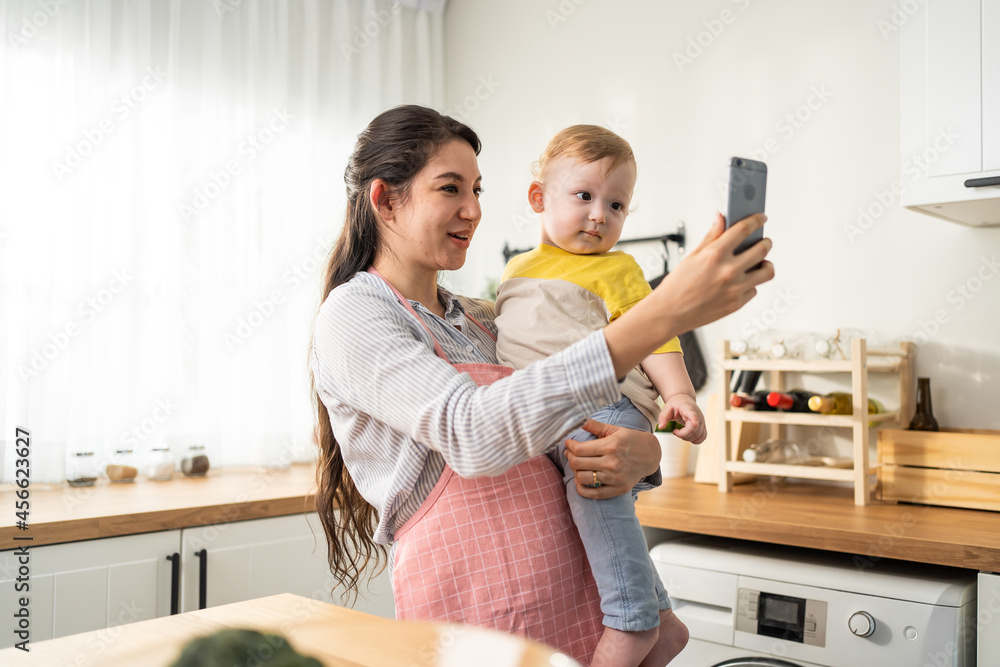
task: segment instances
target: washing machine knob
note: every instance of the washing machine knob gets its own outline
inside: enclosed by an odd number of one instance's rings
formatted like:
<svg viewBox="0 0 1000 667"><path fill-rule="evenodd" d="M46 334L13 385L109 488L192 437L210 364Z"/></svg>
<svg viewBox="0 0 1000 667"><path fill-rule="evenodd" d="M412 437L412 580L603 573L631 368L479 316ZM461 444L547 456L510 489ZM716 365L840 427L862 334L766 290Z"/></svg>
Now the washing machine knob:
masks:
<svg viewBox="0 0 1000 667"><path fill-rule="evenodd" d="M861 637L868 637L874 633L876 625L874 618L867 612L859 611L851 615L848 622L849 628L854 635Z"/></svg>

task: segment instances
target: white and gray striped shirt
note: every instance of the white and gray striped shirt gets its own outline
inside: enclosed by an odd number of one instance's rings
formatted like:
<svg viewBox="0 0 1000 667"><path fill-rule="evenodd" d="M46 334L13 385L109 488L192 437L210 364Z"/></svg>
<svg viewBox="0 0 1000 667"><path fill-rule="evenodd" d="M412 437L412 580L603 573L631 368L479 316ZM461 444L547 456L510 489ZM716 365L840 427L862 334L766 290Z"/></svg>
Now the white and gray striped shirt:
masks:
<svg viewBox="0 0 1000 667"><path fill-rule="evenodd" d="M380 512L375 542L389 545L397 529L414 514L438 480L446 461L462 477L493 476L552 448L595 411L618 400L620 391L603 333L598 331L561 352L485 387L477 387L471 378L435 355L433 340L379 277L362 271L330 293L317 314L311 363L319 396L327 409L347 467L359 491ZM415 300L410 302L453 363L497 363L494 340L464 317L466 312L495 334L493 302L454 296L441 288L446 318L441 319Z"/></svg>

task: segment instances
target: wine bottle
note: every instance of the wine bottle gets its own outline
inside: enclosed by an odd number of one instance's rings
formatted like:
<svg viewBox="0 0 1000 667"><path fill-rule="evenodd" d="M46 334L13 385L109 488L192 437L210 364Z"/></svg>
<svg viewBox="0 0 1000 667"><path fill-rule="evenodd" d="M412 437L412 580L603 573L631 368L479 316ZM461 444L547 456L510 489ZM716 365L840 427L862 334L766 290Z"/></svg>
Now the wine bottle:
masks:
<svg viewBox="0 0 1000 667"><path fill-rule="evenodd" d="M730 404L735 407L748 407L753 404L753 400L751 396L754 391L762 373L761 371L740 371L736 376L733 383L732 393L730 399Z"/></svg>
<svg viewBox="0 0 1000 667"><path fill-rule="evenodd" d="M763 371L756 370L758 371L748 371L741 374L742 380L741 384L739 386L739 393L746 395L751 395L756 388Z"/></svg>
<svg viewBox="0 0 1000 667"><path fill-rule="evenodd" d="M743 383L744 377L744 371L740 371L734 376L731 389L731 393L735 394L738 393L742 393L741 388Z"/></svg>
<svg viewBox="0 0 1000 667"><path fill-rule="evenodd" d="M853 394L846 392L832 392L824 396L815 396L809 399L808 406L811 411L824 414L847 415L853 415ZM868 398L868 414L879 414L887 412L882 403L873 398Z"/></svg>
<svg viewBox="0 0 1000 667"><path fill-rule="evenodd" d="M938 421L933 417L930 383L930 378L918 378L917 392L916 397L917 403L915 415L909 425L909 430L932 431L939 431Z"/></svg>
<svg viewBox="0 0 1000 667"><path fill-rule="evenodd" d="M767 397L769 393L767 390L758 390L749 395L741 394L733 394L730 399L730 405L739 408L746 408L751 410L768 411L774 411L774 408L767 404Z"/></svg>
<svg viewBox="0 0 1000 667"><path fill-rule="evenodd" d="M808 401L818 394L799 389L795 389L787 392L770 392L767 397L767 401L770 406L777 409L792 412L810 412L808 405Z"/></svg>

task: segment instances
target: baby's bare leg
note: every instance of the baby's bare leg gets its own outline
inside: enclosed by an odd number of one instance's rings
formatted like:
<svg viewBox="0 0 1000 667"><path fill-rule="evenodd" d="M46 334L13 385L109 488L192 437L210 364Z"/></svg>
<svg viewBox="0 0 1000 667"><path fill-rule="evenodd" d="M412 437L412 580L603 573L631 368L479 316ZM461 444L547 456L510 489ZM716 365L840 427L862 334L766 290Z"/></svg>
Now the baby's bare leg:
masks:
<svg viewBox="0 0 1000 667"><path fill-rule="evenodd" d="M640 663L640 667L663 667L676 657L687 644L689 637L688 629L676 616L670 609L660 611L659 637L651 651Z"/></svg>
<svg viewBox="0 0 1000 667"><path fill-rule="evenodd" d="M645 631L633 632L625 632L605 626L604 632L596 648L591 667L639 667L658 643L657 639L659 632L658 628Z"/></svg>

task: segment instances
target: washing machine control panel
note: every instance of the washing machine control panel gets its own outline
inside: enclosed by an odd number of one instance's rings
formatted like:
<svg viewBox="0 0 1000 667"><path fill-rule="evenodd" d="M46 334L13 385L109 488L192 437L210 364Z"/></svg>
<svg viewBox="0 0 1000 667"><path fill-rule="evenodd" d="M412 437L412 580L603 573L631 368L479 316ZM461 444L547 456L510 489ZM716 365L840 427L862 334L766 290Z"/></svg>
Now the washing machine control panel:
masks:
<svg viewBox="0 0 1000 667"><path fill-rule="evenodd" d="M739 587L736 624L736 630L825 648L827 616L827 602L808 599Z"/></svg>

